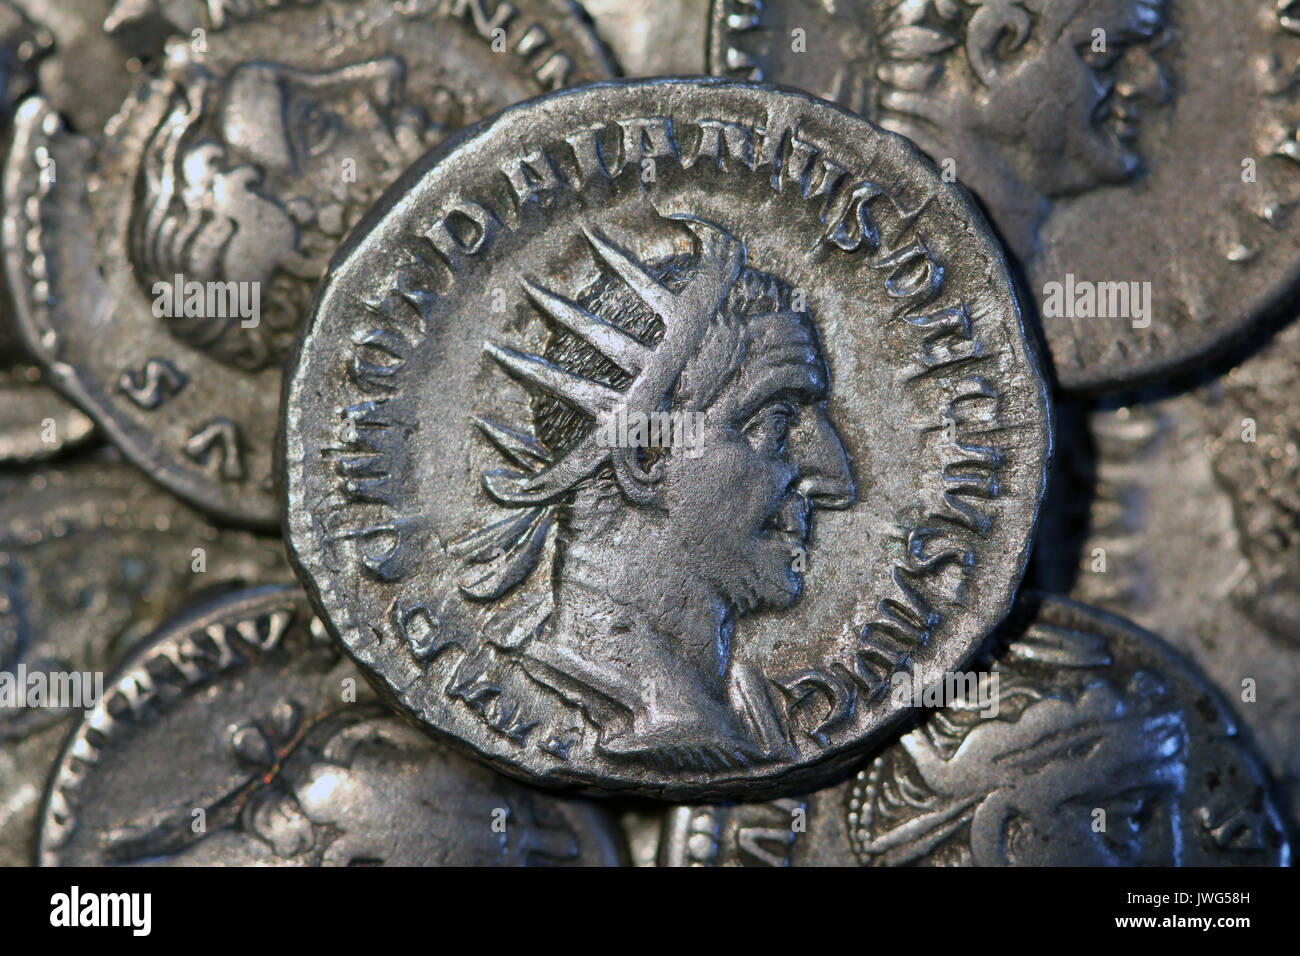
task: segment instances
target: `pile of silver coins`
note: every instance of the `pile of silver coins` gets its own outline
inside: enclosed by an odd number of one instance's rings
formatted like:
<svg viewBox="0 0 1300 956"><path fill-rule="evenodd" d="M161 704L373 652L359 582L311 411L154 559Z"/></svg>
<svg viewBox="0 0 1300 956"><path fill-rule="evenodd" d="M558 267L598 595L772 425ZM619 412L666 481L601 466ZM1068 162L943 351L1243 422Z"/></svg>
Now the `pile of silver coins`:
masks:
<svg viewBox="0 0 1300 956"><path fill-rule="evenodd" d="M566 0L0 0L3 286L0 290L0 865L1287 866L1300 803L1300 143L1300 13L1275 0Z"/></svg>

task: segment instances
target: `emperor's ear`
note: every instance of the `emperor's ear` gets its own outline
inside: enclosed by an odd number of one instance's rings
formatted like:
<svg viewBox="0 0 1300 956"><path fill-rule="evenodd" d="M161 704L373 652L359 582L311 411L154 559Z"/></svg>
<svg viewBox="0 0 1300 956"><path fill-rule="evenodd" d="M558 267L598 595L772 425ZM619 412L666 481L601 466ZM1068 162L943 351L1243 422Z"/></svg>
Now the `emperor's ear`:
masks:
<svg viewBox="0 0 1300 956"><path fill-rule="evenodd" d="M973 71L982 84L990 86L1005 64L1005 54L1019 49L1028 39L1032 30L1032 20L1028 12L1014 0L990 0L976 10L967 27L967 55Z"/></svg>

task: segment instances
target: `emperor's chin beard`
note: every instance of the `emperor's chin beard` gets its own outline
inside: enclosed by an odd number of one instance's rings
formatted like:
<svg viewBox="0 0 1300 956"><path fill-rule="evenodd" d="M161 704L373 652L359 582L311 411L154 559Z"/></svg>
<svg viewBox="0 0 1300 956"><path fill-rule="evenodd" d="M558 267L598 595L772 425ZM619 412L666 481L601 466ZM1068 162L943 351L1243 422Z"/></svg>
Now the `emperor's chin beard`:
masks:
<svg viewBox="0 0 1300 956"><path fill-rule="evenodd" d="M788 564L765 570L752 567L746 568L740 580L729 587L726 599L735 610L737 617L765 611L777 611L789 609L798 601L803 589L803 573L794 570Z"/></svg>

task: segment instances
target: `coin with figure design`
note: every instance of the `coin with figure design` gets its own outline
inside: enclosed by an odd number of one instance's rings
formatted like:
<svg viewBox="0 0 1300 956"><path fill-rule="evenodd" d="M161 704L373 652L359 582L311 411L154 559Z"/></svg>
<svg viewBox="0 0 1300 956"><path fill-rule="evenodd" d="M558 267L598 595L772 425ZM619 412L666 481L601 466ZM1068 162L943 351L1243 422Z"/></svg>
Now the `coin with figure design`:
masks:
<svg viewBox="0 0 1300 956"><path fill-rule="evenodd" d="M416 0L316 0L228 11L169 41L158 75L141 78L97 141L66 131L54 103L36 97L20 107L5 182L6 267L24 339L55 385L93 417L132 461L193 505L229 522L271 529L278 524L279 508L272 455L283 363L329 257L345 232L404 167L446 134L511 102L579 81L605 78L612 72L598 39L568 0L523 0L489 22L475 5Z"/></svg>
<svg viewBox="0 0 1300 956"><path fill-rule="evenodd" d="M979 670L958 674L915 729L885 746L846 780L823 790L774 802L674 808L665 818L658 862L671 866L861 865L866 866L1286 866L1291 859L1287 833L1267 776L1232 711L1207 680L1159 638L1107 613L1061 598L1025 591ZM900 682L895 691L908 697L912 690Z"/></svg>
<svg viewBox="0 0 1300 956"><path fill-rule="evenodd" d="M534 780L672 796L777 789L832 770L905 715L884 693L896 669L960 663L1007 612L1026 559L1051 447L1047 400L1000 250L966 199L904 140L806 95L704 79L604 84L524 104L432 152L376 208L335 259L290 380L285 413L289 544L331 629L392 700L430 727L455 736L499 768Z"/></svg>
<svg viewBox="0 0 1300 956"><path fill-rule="evenodd" d="M1067 389L1107 390L1159 378L1205 358L1280 306L1300 275L1300 236L1292 213L1300 199L1298 72L1300 25L1293 3L1267 0L713 0L709 68L717 75L795 85L835 100L912 140L979 197L1026 278L1059 381Z"/></svg>
<svg viewBox="0 0 1300 956"><path fill-rule="evenodd" d="M593 803L537 792L491 773L428 739L375 702L359 675L324 632L298 587L258 587L190 607L140 644L110 680L103 699L68 739L51 781L41 829L39 861L45 865L278 865L291 866L424 865L619 865L625 855L614 819Z"/></svg>

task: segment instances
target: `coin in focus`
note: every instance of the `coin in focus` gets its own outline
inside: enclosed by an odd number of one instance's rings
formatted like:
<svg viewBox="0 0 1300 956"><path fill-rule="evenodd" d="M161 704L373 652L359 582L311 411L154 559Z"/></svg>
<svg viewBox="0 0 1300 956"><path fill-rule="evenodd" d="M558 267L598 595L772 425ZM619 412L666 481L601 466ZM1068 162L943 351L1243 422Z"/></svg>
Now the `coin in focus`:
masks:
<svg viewBox="0 0 1300 956"><path fill-rule="evenodd" d="M287 391L285 432L291 554L334 633L398 706L430 727L462 739L498 768L532 780L678 796L776 789L831 771L905 714L885 693L895 668L957 665L1007 613L1026 558L1051 443L1047 399L999 249L966 199L904 140L806 95L703 79L612 83L556 95L506 111L467 138L429 155L346 243L326 281Z"/></svg>

